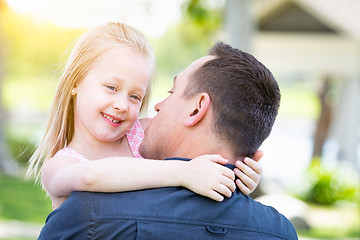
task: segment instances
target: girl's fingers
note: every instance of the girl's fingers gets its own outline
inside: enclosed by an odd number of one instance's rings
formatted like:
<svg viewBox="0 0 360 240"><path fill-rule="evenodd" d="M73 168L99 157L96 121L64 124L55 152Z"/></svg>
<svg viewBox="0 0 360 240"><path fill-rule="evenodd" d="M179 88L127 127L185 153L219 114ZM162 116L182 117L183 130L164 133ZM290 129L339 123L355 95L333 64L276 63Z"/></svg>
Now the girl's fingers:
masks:
<svg viewBox="0 0 360 240"><path fill-rule="evenodd" d="M235 166L239 169L245 174L256 182L257 182L260 180L262 172L262 169L260 164L256 162L249 158L245 158L245 163L238 161L235 164Z"/></svg>
<svg viewBox="0 0 360 240"><path fill-rule="evenodd" d="M232 194L232 192L227 186L222 184L218 184L214 189L214 191L215 191L224 196L228 198L230 198Z"/></svg>
<svg viewBox="0 0 360 240"><path fill-rule="evenodd" d="M243 174L239 174L239 178L241 181L251 192L254 191L257 185L253 180L254 179L249 178L247 175Z"/></svg>
<svg viewBox="0 0 360 240"><path fill-rule="evenodd" d="M257 173L261 175L262 173L262 169L261 164L254 160L250 158L246 157L244 160L245 164L250 167Z"/></svg>
<svg viewBox="0 0 360 240"><path fill-rule="evenodd" d="M222 175L233 181L235 180L235 176L234 172L230 169L226 167L222 167Z"/></svg>
<svg viewBox="0 0 360 240"><path fill-rule="evenodd" d="M234 192L236 190L236 186L234 180L233 180L229 178L225 177L225 179L224 177L220 183L226 187L232 192Z"/></svg>
<svg viewBox="0 0 360 240"><path fill-rule="evenodd" d="M228 160L220 156L220 155L215 154L213 155L208 155L204 156L207 157L210 161L221 164L223 165L228 163Z"/></svg>
<svg viewBox="0 0 360 240"><path fill-rule="evenodd" d="M245 186L241 181L242 180L238 179L236 180L236 184L240 190L244 195L249 195L251 193L250 189Z"/></svg>
<svg viewBox="0 0 360 240"><path fill-rule="evenodd" d="M236 168L235 167L234 171L237 177L239 178L240 182L237 180L236 182L240 190L246 188L248 188L250 191L251 192L255 189L257 185L253 178L251 178L246 174L242 171ZM242 191L244 194L246 193ZM242 184L243 186L243 187L241 186Z"/></svg>
<svg viewBox="0 0 360 240"><path fill-rule="evenodd" d="M260 161L264 154L261 150L257 150L253 155L252 158L254 161L259 162Z"/></svg>
<svg viewBox="0 0 360 240"><path fill-rule="evenodd" d="M217 192L213 190L213 192L212 190L208 196L210 198L216 201L220 202L224 200L224 197L220 194Z"/></svg>

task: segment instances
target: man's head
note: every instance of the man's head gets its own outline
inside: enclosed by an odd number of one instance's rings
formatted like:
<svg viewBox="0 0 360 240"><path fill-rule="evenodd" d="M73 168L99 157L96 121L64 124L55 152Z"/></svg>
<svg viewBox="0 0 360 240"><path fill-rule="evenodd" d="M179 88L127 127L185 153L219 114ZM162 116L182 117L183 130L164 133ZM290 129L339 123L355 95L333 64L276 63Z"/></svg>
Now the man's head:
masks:
<svg viewBox="0 0 360 240"><path fill-rule="evenodd" d="M199 59L194 62L175 78L171 95L155 107L159 114L152 121L140 149L142 156L149 158L163 158L176 156L192 158L200 154L223 153L225 148L227 157L233 158L250 156L255 152L270 133L278 111L280 100L280 91L277 83L268 69L251 55L220 42L209 51L209 55Z"/></svg>

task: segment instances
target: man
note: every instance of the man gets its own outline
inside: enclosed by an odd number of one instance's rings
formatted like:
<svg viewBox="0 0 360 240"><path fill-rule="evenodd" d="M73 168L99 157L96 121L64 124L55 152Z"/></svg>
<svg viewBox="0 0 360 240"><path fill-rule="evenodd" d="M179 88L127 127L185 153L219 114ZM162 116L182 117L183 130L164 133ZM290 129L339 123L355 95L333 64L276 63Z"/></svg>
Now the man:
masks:
<svg viewBox="0 0 360 240"><path fill-rule="evenodd" d="M168 159L173 157L186 161L202 154L220 154L232 163L247 156L251 156L270 133L278 111L280 96L278 85L269 70L249 54L233 48L223 43L217 43L210 51L209 55L197 60L176 77L168 98L155 106L157 112L145 134L145 138L140 148L140 152L145 158ZM75 192L56 210L50 214L38 239L297 239L296 233L291 223L273 208L261 204L237 190L232 197L218 203L181 187L162 188L120 193L105 193ZM233 164L228 166L234 168Z"/></svg>

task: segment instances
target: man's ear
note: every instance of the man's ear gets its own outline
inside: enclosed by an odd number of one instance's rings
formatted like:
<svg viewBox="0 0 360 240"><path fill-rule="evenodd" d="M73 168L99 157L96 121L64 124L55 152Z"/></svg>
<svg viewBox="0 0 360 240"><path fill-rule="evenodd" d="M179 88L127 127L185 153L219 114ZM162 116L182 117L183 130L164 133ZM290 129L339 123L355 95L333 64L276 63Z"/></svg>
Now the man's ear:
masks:
<svg viewBox="0 0 360 240"><path fill-rule="evenodd" d="M193 108L192 108L190 113L184 121L184 125L187 127L190 127L196 125L199 121L203 119L203 118L206 114L210 105L210 97L207 92L206 94L205 92L199 95L194 97L195 98Z"/></svg>

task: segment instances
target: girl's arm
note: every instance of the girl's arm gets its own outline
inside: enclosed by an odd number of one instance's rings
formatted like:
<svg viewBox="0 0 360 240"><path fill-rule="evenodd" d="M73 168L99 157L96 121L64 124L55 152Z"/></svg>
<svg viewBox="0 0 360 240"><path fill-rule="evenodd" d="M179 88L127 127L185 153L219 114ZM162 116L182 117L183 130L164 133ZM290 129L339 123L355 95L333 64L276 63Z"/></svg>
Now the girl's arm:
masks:
<svg viewBox="0 0 360 240"><path fill-rule="evenodd" d="M259 183L261 179L262 171L262 167L259 163L260 159L263 157L263 153L260 149L253 154L252 158L245 158L244 163L238 160L235 164L237 168L234 169L234 173L240 178L236 180L236 184L240 190L244 195L249 195L255 190ZM139 120L141 124L143 129L145 129L150 125L151 118L144 118Z"/></svg>
<svg viewBox="0 0 360 240"><path fill-rule="evenodd" d="M226 164L227 160L218 155L201 156L190 161L164 160L166 161L129 158L123 157L109 158L92 161L88 163L80 163L75 159L65 156L61 156L55 157L45 162L42 169L42 182L52 198L59 198L68 196L74 191L118 192L152 188L176 186L183 186L197 193L217 201L221 201L225 198L222 196L230 197L235 189L234 174L230 169L219 164Z"/></svg>

